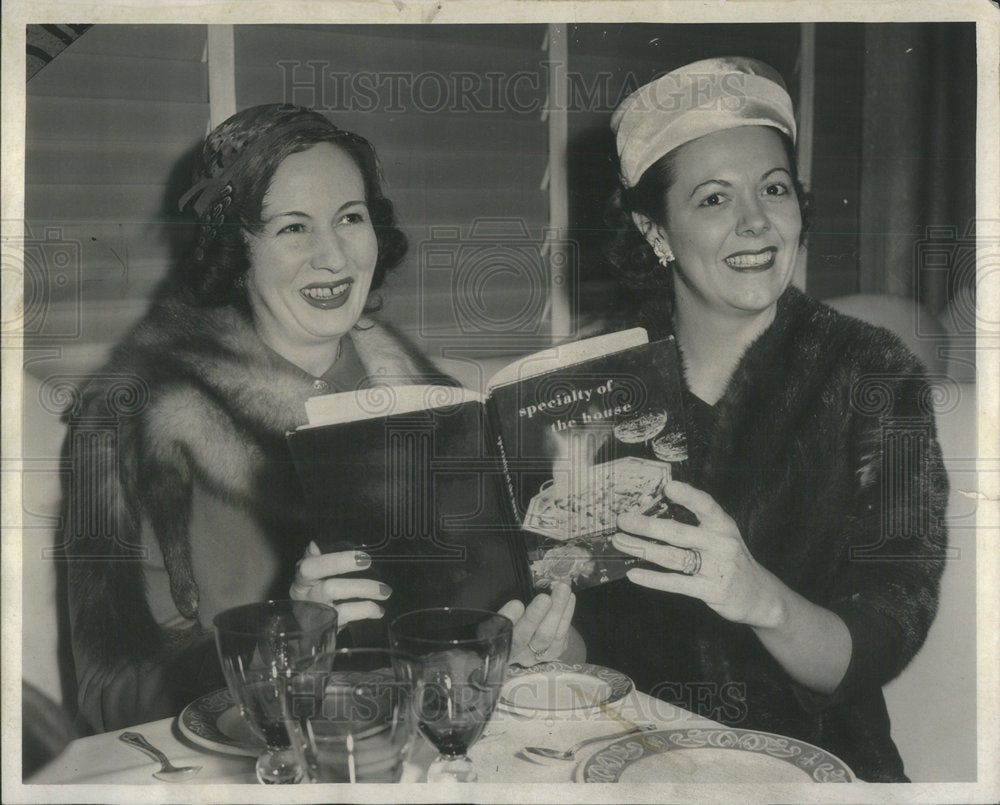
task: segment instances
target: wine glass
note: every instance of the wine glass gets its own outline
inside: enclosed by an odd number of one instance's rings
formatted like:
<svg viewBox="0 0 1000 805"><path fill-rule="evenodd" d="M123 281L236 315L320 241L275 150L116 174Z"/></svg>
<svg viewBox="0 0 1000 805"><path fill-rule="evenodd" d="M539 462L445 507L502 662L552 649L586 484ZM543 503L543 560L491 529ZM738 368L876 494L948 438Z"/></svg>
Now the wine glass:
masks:
<svg viewBox="0 0 1000 805"><path fill-rule="evenodd" d="M321 657L334 649L337 630L337 610L330 605L305 601L277 600L239 606L220 613L214 619L216 642L224 677L242 716L256 736L266 744L266 751L257 759L256 770L258 780L263 783L296 783L302 778L302 771L290 746L283 716L284 686L290 673L316 666Z"/></svg>
<svg viewBox="0 0 1000 805"><path fill-rule="evenodd" d="M440 753L430 766L427 775L428 782L446 781L471 782L478 778L474 766L466 752L481 735L496 705L503 682L511 645L513 624L508 618L489 611L446 607L414 611L400 616L390 624L389 633L393 648L412 654L421 660L423 685L417 704L417 714L420 730Z"/></svg>
<svg viewBox="0 0 1000 805"><path fill-rule="evenodd" d="M420 661L406 653L378 648L348 648L335 651L321 657L318 668L291 672L285 687L286 723L292 747L304 772L304 780L313 783L398 782L412 750L416 733L416 703L422 684Z"/></svg>

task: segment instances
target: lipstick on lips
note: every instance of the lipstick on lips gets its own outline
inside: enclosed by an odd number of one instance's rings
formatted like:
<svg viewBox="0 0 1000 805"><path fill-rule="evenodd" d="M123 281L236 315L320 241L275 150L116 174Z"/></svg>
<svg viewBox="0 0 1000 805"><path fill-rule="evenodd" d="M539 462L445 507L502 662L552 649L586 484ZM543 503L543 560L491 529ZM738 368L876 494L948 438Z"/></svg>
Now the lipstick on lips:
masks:
<svg viewBox="0 0 1000 805"><path fill-rule="evenodd" d="M329 310L341 307L349 300L354 279L348 278L337 282L325 283L312 283L299 290L300 294L308 304L318 309Z"/></svg>
<svg viewBox="0 0 1000 805"><path fill-rule="evenodd" d="M724 258L724 262L732 269L739 272L749 273L766 271L774 265L777 252L777 247L769 247L756 251L742 251L734 253Z"/></svg>

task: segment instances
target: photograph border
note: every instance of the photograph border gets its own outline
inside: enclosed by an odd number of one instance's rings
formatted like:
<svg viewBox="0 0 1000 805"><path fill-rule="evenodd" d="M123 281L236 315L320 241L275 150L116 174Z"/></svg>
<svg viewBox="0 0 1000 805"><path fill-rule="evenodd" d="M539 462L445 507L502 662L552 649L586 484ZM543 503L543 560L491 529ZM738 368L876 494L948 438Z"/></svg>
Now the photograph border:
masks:
<svg viewBox="0 0 1000 805"><path fill-rule="evenodd" d="M977 500L978 781L974 783L922 783L905 786L859 783L849 786L804 787L783 785L693 786L566 786L562 784L479 784L459 792L432 788L423 784L325 789L239 786L50 786L21 784L21 521L21 363L21 340L4 333L2 347L2 587L2 647L3 801L8 802L233 802L400 801L643 802L792 801L853 802L993 802L1000 797L1000 619L997 614L997 592L1000 588L1000 514L1000 446L1000 345L997 333L980 332L977 339L978 487L963 493ZM991 0L770 2L743 0L720 2L630 0L579 2L574 0L426 2L247 2L243 3L157 2L146 5L110 0L100 7L87 2L5 2L2 28L3 153L2 232L4 246L23 240L25 141L25 25L42 22L241 24L268 23L438 24L490 22L545 23L664 22L976 22L978 70L976 218L980 239L1000 244L1000 164L996 132L1000 130L998 64L1000 60L1000 12ZM977 321L996 323L1000 316L1000 252L978 254ZM22 307L23 287L18 272L5 264L2 279L3 320L16 319Z"/></svg>

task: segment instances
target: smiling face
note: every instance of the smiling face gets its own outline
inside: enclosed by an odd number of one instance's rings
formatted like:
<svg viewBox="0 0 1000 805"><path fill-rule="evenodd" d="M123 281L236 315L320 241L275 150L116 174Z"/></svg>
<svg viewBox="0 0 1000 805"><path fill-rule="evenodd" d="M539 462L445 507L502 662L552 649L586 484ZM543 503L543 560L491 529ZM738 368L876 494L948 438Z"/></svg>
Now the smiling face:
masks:
<svg viewBox="0 0 1000 805"><path fill-rule="evenodd" d="M245 284L257 329L265 343L284 357L314 374L322 374L336 358L340 338L357 323L366 302L379 250L366 203L364 183L358 166L341 148L329 143L321 143L289 156L278 167L264 198L261 231L247 235L250 262Z"/></svg>
<svg viewBox="0 0 1000 805"><path fill-rule="evenodd" d="M647 232L647 237L658 235L668 244L676 259L675 292L680 310L693 306L735 317L763 314L772 315L778 298L792 279L803 222L786 151L778 132L766 126L746 126L714 132L681 146L675 154L673 181L666 195L666 225Z"/></svg>

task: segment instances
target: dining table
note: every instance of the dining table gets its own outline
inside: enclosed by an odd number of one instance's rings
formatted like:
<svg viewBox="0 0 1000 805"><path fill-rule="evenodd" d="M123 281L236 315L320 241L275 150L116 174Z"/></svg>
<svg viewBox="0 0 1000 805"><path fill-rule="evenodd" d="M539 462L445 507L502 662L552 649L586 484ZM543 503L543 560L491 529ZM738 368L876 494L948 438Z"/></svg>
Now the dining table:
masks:
<svg viewBox="0 0 1000 805"><path fill-rule="evenodd" d="M657 765L647 770L667 782L756 782L769 782L775 772L778 781L835 782L851 780L850 770L830 754L795 740L733 728L637 690L625 676L595 666L549 663L545 669L522 671L526 679L509 679L500 703L468 755L475 764L479 783L528 783L615 782L644 754L657 756ZM199 740L175 717L75 739L60 755L25 782L32 784L191 786L211 784L256 784L253 755ZM153 776L160 764L120 740L122 732L138 732L177 766L201 766L198 772L180 782L163 782ZM404 769L402 782L424 783L427 769L438 752L419 734ZM560 685L560 706L551 707L532 698L531 680L541 680L547 690ZM593 696L585 687L574 687L574 680L594 680L594 669L611 681L604 690L619 689L616 695ZM524 751L528 746L564 750L589 739L571 759L551 759ZM643 731L622 735L641 727Z"/></svg>

